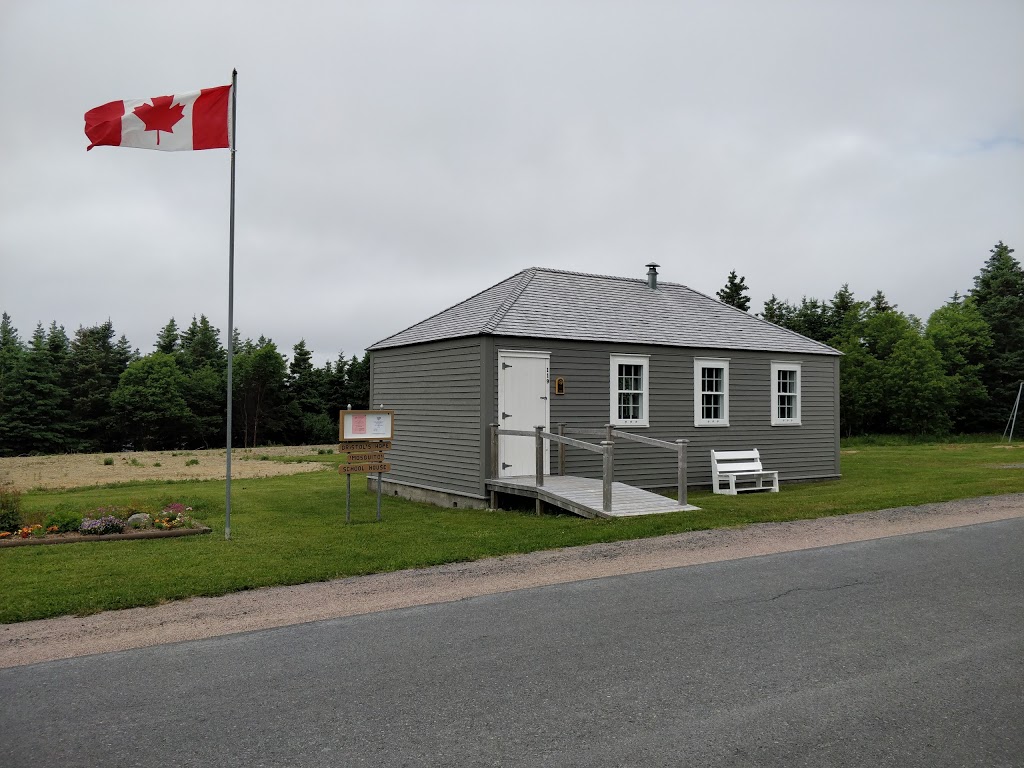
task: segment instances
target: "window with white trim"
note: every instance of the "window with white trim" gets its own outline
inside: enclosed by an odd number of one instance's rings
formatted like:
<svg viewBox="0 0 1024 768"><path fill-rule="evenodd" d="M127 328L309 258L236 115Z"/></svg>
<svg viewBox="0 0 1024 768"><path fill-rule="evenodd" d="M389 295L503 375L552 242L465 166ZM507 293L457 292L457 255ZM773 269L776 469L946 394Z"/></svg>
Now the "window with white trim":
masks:
<svg viewBox="0 0 1024 768"><path fill-rule="evenodd" d="M729 359L694 358L694 426L729 426Z"/></svg>
<svg viewBox="0 0 1024 768"><path fill-rule="evenodd" d="M610 360L610 423L619 426L648 426L648 404L649 400L648 383L649 355L611 355Z"/></svg>
<svg viewBox="0 0 1024 768"><path fill-rule="evenodd" d="M771 366L772 388L772 406L771 422L772 426L801 425L801 363L779 362L772 362Z"/></svg>

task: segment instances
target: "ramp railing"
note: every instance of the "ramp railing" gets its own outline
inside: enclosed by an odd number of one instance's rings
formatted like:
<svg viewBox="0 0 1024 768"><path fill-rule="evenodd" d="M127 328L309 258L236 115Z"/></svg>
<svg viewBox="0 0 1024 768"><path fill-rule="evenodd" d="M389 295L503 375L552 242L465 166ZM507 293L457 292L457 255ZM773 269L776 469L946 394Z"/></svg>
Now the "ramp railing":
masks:
<svg viewBox="0 0 1024 768"><path fill-rule="evenodd" d="M501 435L529 437L533 436L536 442L535 481L537 488L544 487L544 440L558 445L558 467L559 475L565 476L565 448L571 447L603 455L602 481L603 491L602 508L605 513L612 512L612 487L615 471L615 438L626 440L649 446L671 450L677 454L677 473L678 499L681 506L687 506L687 488L686 484L687 462L686 448L689 441L681 438L671 442L634 434L615 429L609 424L602 429L568 427L564 424L557 424L557 433L545 432L543 426L536 426L533 431L501 429L499 424L491 424L491 478L499 479L499 439ZM604 438L597 445L567 436Z"/></svg>

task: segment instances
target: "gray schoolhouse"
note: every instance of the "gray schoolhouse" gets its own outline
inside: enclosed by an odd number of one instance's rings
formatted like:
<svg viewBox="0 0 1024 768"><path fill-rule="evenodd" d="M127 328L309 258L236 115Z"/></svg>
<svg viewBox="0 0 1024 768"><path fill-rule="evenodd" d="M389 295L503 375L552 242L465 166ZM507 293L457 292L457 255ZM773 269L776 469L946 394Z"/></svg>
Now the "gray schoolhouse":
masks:
<svg viewBox="0 0 1024 768"><path fill-rule="evenodd" d="M759 449L764 468L778 471L781 482L839 477L839 351L750 315L683 285L658 280L657 265L651 264L645 280L536 268L528 269L369 347L371 403L395 411L395 445L387 457L393 469L383 477L384 492L451 506L487 507L488 481L497 466L498 478L533 474L538 454L530 437L502 436L493 462L491 424L515 430L606 427L667 441L688 440L686 483L691 486L711 485L710 450ZM677 480L675 457L646 445L631 443L616 451L615 480L649 490L674 488ZM565 460L565 475L601 478L601 456L570 448ZM549 445L544 444L545 473L553 471Z"/></svg>

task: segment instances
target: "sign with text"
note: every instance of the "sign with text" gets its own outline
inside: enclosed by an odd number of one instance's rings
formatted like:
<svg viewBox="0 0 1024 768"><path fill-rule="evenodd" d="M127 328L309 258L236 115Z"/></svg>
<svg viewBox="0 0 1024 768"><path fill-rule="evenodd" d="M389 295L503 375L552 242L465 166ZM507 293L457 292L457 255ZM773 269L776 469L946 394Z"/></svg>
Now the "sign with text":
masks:
<svg viewBox="0 0 1024 768"><path fill-rule="evenodd" d="M348 463L381 463L385 461L385 454L382 452L361 453L355 452L348 452Z"/></svg>
<svg viewBox="0 0 1024 768"><path fill-rule="evenodd" d="M389 440L393 439L394 415L394 410L345 410L340 412L340 442L354 441Z"/></svg>
<svg viewBox="0 0 1024 768"><path fill-rule="evenodd" d="M341 444L339 447L340 452L353 452L357 451L372 452L378 452L392 450L392 443L389 439L385 441L367 441L363 442L349 441Z"/></svg>
<svg viewBox="0 0 1024 768"><path fill-rule="evenodd" d="M365 474L391 472L391 463L363 463L361 464L340 464L338 467L339 474Z"/></svg>

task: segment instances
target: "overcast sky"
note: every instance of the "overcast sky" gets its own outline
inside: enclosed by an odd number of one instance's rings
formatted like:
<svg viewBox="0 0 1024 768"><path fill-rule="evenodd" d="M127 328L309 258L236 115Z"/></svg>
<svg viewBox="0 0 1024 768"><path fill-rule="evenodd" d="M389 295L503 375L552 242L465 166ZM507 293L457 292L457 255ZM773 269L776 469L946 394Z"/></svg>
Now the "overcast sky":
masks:
<svg viewBox="0 0 1024 768"><path fill-rule="evenodd" d="M0 303L27 339L38 322L74 328L109 320L145 354L172 315L183 326L200 313L227 330L229 151L170 152L104 147L86 153L83 113L114 99L152 97L229 83L232 67L239 69L235 323L245 337L269 336L284 353L303 337L318 360L352 354L531 265L642 278L648 261L660 263L662 278L714 295L733 268L746 277L755 313L769 296L830 298L844 281L863 300L880 288L900 309L925 317L955 292L965 293L998 239L1024 253L1024 7L1022 0L809 0L457 2L73 2L69 0L5 0L0 6Z"/></svg>

